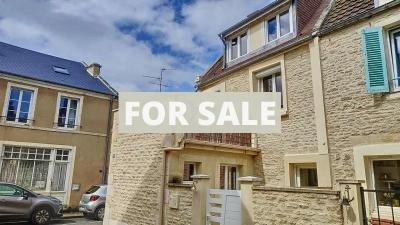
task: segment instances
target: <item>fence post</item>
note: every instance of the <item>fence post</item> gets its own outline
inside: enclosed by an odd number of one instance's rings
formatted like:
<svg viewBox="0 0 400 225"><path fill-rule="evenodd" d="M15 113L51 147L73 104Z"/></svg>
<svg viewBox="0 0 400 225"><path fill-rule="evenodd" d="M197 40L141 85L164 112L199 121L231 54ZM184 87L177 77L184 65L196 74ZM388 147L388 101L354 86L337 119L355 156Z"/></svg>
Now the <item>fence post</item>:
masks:
<svg viewBox="0 0 400 225"><path fill-rule="evenodd" d="M205 225L206 223L206 213L207 195L210 184L210 177L207 175L194 175L192 176L193 180L193 193L192 208L192 212L191 225Z"/></svg>
<svg viewBox="0 0 400 225"><path fill-rule="evenodd" d="M241 212L242 224L245 225L253 225L254 223L253 202L253 187L256 182L260 182L261 180L260 178L256 177L249 176L247 177L242 177L237 180L240 182L241 206Z"/></svg>
<svg viewBox="0 0 400 225"><path fill-rule="evenodd" d="M362 206L364 199L362 199L361 185L364 181L354 180L339 180L340 196L343 212L344 225L364 225L364 210Z"/></svg>

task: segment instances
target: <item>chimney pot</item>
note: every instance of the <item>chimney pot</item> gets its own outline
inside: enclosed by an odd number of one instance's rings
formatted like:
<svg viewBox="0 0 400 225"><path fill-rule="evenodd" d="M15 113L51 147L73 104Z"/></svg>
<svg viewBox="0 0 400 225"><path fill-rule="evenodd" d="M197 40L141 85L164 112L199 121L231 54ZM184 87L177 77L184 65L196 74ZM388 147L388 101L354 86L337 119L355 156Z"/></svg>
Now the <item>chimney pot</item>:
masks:
<svg viewBox="0 0 400 225"><path fill-rule="evenodd" d="M96 63L94 63L90 64L90 65L86 67L87 71L94 77L98 77L100 74L100 70L102 66L100 64Z"/></svg>

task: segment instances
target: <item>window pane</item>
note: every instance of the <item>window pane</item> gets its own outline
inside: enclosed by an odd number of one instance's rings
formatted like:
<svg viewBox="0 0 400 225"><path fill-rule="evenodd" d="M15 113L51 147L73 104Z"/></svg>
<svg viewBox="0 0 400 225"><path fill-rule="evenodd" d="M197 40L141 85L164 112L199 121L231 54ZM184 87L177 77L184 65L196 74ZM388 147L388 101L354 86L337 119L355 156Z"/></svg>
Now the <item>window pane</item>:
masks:
<svg viewBox="0 0 400 225"><path fill-rule="evenodd" d="M19 100L20 90L14 87L11 87L10 99Z"/></svg>
<svg viewBox="0 0 400 225"><path fill-rule="evenodd" d="M7 112L7 116L6 120L9 121L15 121L16 117L16 111L9 111Z"/></svg>
<svg viewBox="0 0 400 225"><path fill-rule="evenodd" d="M264 77L263 80L263 92L273 92L273 77L271 76L267 77Z"/></svg>
<svg viewBox="0 0 400 225"><path fill-rule="evenodd" d="M237 38L233 38L235 39L232 39L231 44L231 60L236 59L238 56L238 42Z"/></svg>
<svg viewBox="0 0 400 225"><path fill-rule="evenodd" d="M317 169L315 168L303 169L302 167L300 170L300 177L301 187L314 187L318 186L317 171Z"/></svg>
<svg viewBox="0 0 400 225"><path fill-rule="evenodd" d="M65 181L67 168L67 164L63 163L56 163L54 169L52 184L51 189L53 191L64 191Z"/></svg>
<svg viewBox="0 0 400 225"><path fill-rule="evenodd" d="M395 55L395 56L397 67L397 68L394 69L397 70L397 78L400 78L400 31L395 33L394 34L394 42L395 52L392 54ZM400 87L400 80L398 80L396 81L397 87Z"/></svg>
<svg viewBox="0 0 400 225"><path fill-rule="evenodd" d="M19 164L19 166L18 173L17 178L18 176L16 184L29 189L31 186L33 172L34 162L35 161L21 160Z"/></svg>
<svg viewBox="0 0 400 225"><path fill-rule="evenodd" d="M220 189L225 189L225 166L221 166L220 169Z"/></svg>
<svg viewBox="0 0 400 225"><path fill-rule="evenodd" d="M281 75L275 75L275 88L276 92L280 92L281 94L281 108L283 108L283 97L282 82Z"/></svg>
<svg viewBox="0 0 400 225"><path fill-rule="evenodd" d="M30 91L24 90L23 93L22 97L22 101L26 102L30 102L31 101L32 91Z"/></svg>
<svg viewBox="0 0 400 225"><path fill-rule="evenodd" d="M12 159L3 159L2 166L0 174L0 180L1 182L14 183L15 181L17 168L18 164L18 160Z"/></svg>
<svg viewBox="0 0 400 225"><path fill-rule="evenodd" d="M21 102L20 111L20 112L24 112L28 113L29 112L30 104L29 102Z"/></svg>
<svg viewBox="0 0 400 225"><path fill-rule="evenodd" d="M277 23L276 18L272 18L274 19L269 20L267 24L268 28L267 31L268 29L268 41L271 41L276 39L277 37Z"/></svg>
<svg viewBox="0 0 400 225"><path fill-rule="evenodd" d="M22 196L23 192L23 190L19 188L7 185L0 185L0 196Z"/></svg>
<svg viewBox="0 0 400 225"><path fill-rule="evenodd" d="M185 163L184 166L184 174L183 181L193 181L193 178L190 176L194 175L195 167L196 166L192 163Z"/></svg>
<svg viewBox="0 0 400 225"><path fill-rule="evenodd" d="M68 99L64 97L61 97L60 102L60 108L66 108L68 105Z"/></svg>
<svg viewBox="0 0 400 225"><path fill-rule="evenodd" d="M280 15L280 36L282 36L289 33L290 31L290 21L289 12L288 11L281 14Z"/></svg>
<svg viewBox="0 0 400 225"><path fill-rule="evenodd" d="M243 34L240 38L240 55L242 56L246 54L247 54L247 34Z"/></svg>
<svg viewBox="0 0 400 225"><path fill-rule="evenodd" d="M77 109L78 100L71 100L70 104L70 108L73 109Z"/></svg>
<svg viewBox="0 0 400 225"><path fill-rule="evenodd" d="M35 171L33 177L32 186L32 190L45 190L47 182L47 178L49 165L49 162L37 161L35 164Z"/></svg>
<svg viewBox="0 0 400 225"><path fill-rule="evenodd" d="M29 122L28 121L28 113L22 112L20 112L18 120L18 122L25 123Z"/></svg>
<svg viewBox="0 0 400 225"><path fill-rule="evenodd" d="M9 103L8 110L17 111L18 105L18 100L10 100Z"/></svg>

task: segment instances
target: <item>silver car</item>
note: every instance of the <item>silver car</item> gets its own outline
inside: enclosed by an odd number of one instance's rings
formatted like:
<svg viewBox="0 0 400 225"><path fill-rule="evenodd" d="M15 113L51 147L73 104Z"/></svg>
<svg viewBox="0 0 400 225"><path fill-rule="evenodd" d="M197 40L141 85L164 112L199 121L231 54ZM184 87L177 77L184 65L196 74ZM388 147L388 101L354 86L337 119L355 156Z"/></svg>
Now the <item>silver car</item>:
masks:
<svg viewBox="0 0 400 225"><path fill-rule="evenodd" d="M90 187L88 191L85 192L82 197L80 203L79 207L79 211L83 213L85 217L90 217L94 218L98 220L103 220L104 216L107 190L107 185L95 185L91 187Z"/></svg>
<svg viewBox="0 0 400 225"><path fill-rule="evenodd" d="M34 224L40 225L49 223L51 219L63 216L63 207L62 202L58 199L53 197L41 195L28 190L21 187L13 184L5 183L0 182L0 220L9 219L29 220Z"/></svg>

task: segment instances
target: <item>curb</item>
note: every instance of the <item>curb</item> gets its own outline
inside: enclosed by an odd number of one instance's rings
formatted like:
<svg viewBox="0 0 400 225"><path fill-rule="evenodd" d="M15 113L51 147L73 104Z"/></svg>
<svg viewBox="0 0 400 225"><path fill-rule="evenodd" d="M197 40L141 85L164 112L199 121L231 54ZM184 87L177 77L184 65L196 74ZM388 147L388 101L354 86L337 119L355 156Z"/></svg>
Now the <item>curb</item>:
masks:
<svg viewBox="0 0 400 225"><path fill-rule="evenodd" d="M74 218L83 218L83 214L81 213L68 213L64 214L61 218L65 219Z"/></svg>

